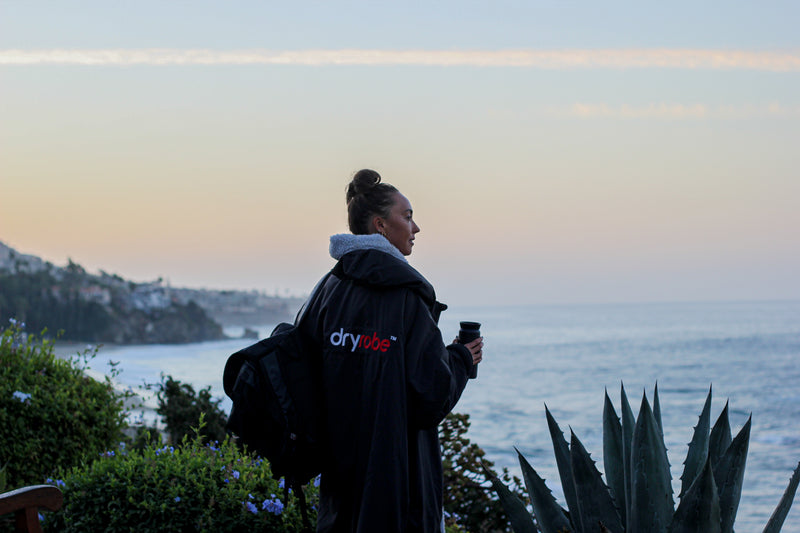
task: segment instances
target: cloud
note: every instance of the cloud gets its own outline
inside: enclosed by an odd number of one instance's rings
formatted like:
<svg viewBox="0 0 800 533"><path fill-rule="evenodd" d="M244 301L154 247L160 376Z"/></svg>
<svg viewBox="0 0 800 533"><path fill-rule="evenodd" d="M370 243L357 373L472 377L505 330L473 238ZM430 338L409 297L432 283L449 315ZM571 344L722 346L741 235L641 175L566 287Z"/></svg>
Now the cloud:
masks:
<svg viewBox="0 0 800 533"><path fill-rule="evenodd" d="M784 117L793 118L800 117L800 106L787 106L776 103L772 103L762 106L749 105L737 106L718 106L714 107L702 104L654 103L638 106L624 104L617 106L613 106L603 103L596 104L590 103L575 103L569 109L551 110L552 114L584 118L656 119L671 120L685 120L710 118L719 119L779 118Z"/></svg>
<svg viewBox="0 0 800 533"><path fill-rule="evenodd" d="M618 107L613 107L606 104L595 104L575 103L568 114L583 118L605 117L637 119L678 119L701 118L708 116L708 108L701 104L690 105L661 103L638 106L622 105Z"/></svg>
<svg viewBox="0 0 800 533"><path fill-rule="evenodd" d="M227 51L196 49L73 49L27 50L8 49L0 51L0 65L49 65L125 66L136 65L294 65L317 66L340 65L389 66L403 65L424 66L514 67L545 69L631 69L650 68L736 70L754 70L780 72L800 72L800 51L764 51L685 49L620 49L510 50L363 50L358 49L281 51L261 50L237 50Z"/></svg>

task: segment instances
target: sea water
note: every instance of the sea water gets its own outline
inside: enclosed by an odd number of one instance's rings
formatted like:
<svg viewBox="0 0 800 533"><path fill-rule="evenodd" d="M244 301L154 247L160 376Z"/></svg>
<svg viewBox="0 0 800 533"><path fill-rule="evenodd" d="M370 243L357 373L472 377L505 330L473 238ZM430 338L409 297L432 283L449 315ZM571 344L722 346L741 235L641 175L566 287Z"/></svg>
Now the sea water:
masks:
<svg viewBox="0 0 800 533"><path fill-rule="evenodd" d="M478 379L471 380L455 410L470 415L471 426L467 437L486 451L487 459L521 477L514 447L518 448L551 487L560 503L565 507L544 412L546 404L569 439L570 427L593 456L602 472L602 415L605 389L620 413L620 388L623 383L635 416L644 393L652 403L654 385L658 384L665 438L677 497L687 447L710 387L713 387L712 425L729 399L730 419L734 437L752 413L751 437L740 506L736 521L737 531L761 531L778 502L800 457L800 302L794 301L771 302L680 303L452 308L443 314L440 325L446 343L454 338L460 320L479 321L485 339L484 362L479 365ZM228 340L186 345L157 345L102 348L93 366L100 373L106 360L119 361L121 383L132 386L158 382L162 373L200 389L210 385L213 395L223 397L222 371L227 355L253 342L249 340ZM800 503L796 502L782 531L800 533ZM271 324L258 329L262 337L269 334ZM222 407L228 410L230 402L224 397Z"/></svg>

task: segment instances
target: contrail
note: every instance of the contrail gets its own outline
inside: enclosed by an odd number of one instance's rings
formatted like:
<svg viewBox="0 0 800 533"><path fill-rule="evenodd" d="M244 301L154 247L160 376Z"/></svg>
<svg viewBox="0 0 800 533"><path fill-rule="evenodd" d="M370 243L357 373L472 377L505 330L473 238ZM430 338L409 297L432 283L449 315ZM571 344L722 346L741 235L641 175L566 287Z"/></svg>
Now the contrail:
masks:
<svg viewBox="0 0 800 533"><path fill-rule="evenodd" d="M747 70L781 72L800 72L800 51L762 51L695 49L631 49L495 50L366 50L356 49L279 51L258 49L225 51L204 49L52 49L34 50L0 49L0 65L82 65L86 66L189 65L289 65L312 66L356 65L365 66L429 66L512 67L551 70L580 69L639 69L656 68L702 70Z"/></svg>

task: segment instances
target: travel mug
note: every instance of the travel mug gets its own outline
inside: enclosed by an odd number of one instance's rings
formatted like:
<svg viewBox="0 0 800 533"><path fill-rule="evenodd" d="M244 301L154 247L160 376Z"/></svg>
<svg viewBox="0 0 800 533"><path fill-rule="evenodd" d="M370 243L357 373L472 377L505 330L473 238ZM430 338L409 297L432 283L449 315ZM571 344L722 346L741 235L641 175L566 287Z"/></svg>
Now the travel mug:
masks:
<svg viewBox="0 0 800 533"><path fill-rule="evenodd" d="M460 324L460 329L458 335L459 343L464 344L468 343L480 337L480 328L481 324L476 322L462 321ZM477 365L473 365L469 377L471 379L475 379L477 376Z"/></svg>

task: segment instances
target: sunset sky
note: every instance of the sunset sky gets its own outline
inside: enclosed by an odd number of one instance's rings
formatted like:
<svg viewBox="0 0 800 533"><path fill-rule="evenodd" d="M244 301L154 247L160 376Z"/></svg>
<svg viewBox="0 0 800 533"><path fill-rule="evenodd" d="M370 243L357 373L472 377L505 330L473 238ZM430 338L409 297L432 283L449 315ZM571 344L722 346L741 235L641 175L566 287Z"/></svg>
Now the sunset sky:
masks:
<svg viewBox="0 0 800 533"><path fill-rule="evenodd" d="M254 289L305 294L333 263L327 252L329 235L347 231L344 189L355 170L374 167L411 200L421 230L410 262L432 281L441 300L462 305L800 298L800 5L795 2L451 2L107 2L0 1L0 242L62 265L70 258L94 273L100 269L139 281L163 277L175 286Z"/></svg>

